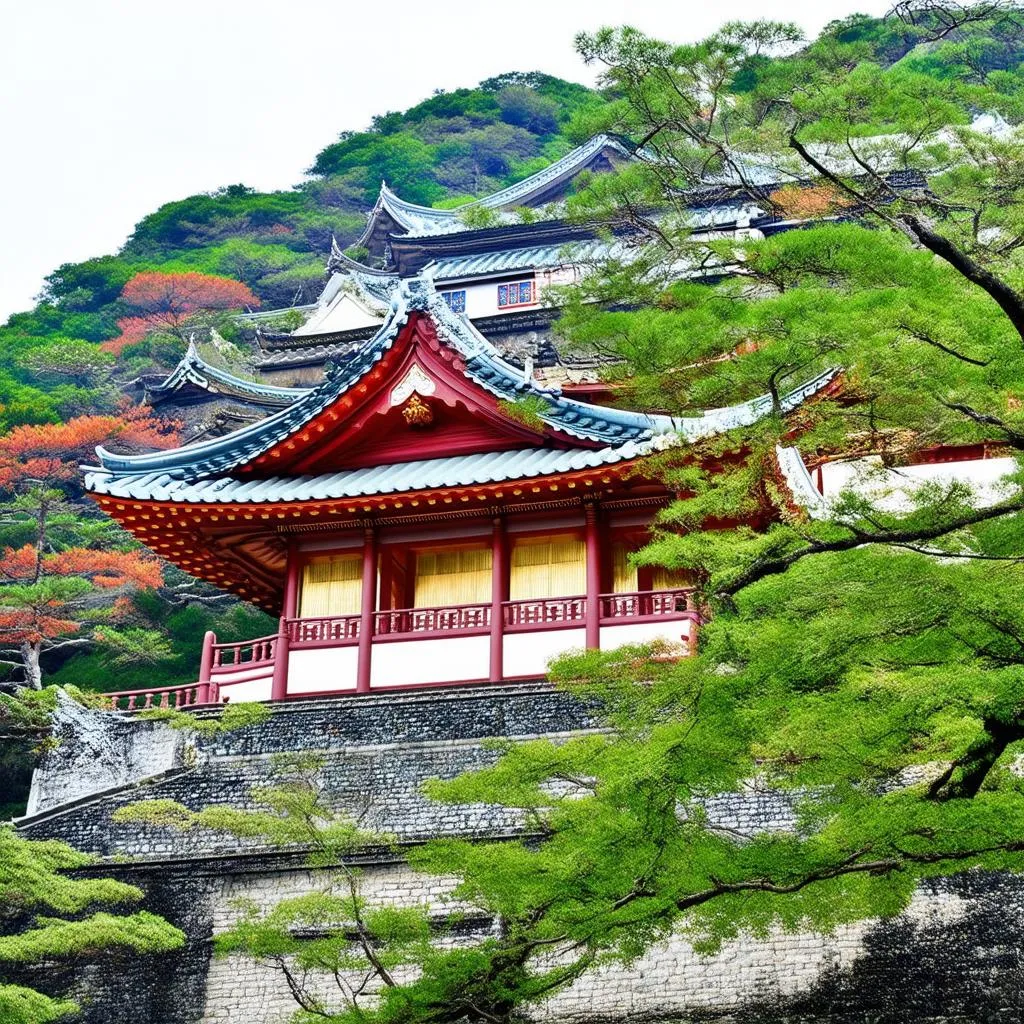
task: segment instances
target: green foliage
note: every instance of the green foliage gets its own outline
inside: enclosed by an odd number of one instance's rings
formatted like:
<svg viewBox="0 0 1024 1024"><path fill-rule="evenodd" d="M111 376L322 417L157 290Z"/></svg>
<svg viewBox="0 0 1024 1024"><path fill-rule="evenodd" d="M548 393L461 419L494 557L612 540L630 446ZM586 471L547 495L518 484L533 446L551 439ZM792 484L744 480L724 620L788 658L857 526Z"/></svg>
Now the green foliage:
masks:
<svg viewBox="0 0 1024 1024"><path fill-rule="evenodd" d="M261 724L270 719L270 710L265 704L257 702L240 702L226 705L218 717L197 717L194 713L171 708L155 708L140 713L138 717L145 720L161 721L176 729L192 732L206 737Z"/></svg>
<svg viewBox="0 0 1024 1024"><path fill-rule="evenodd" d="M562 140L561 130L577 111L601 107L602 99L590 89L537 73L513 73L488 80L475 89L459 89L449 93L441 93L401 114L391 113L375 120L369 132L343 134L339 141L319 152L310 173L354 185L364 203L373 203L382 179L403 198L426 205L444 205L453 192L468 195L485 193L533 171L530 161L543 155L545 164L554 158L546 151L549 142Z"/></svg>
<svg viewBox="0 0 1024 1024"><path fill-rule="evenodd" d="M531 429L539 431L544 429L544 421L541 415L549 410L549 403L542 398L528 395L514 401L499 400L499 408L505 416Z"/></svg>
<svg viewBox="0 0 1024 1024"><path fill-rule="evenodd" d="M121 908L139 901L144 894L135 886L96 876L69 877L68 872L89 865L92 859L57 841L32 841L19 837L10 826L0 826L0 1016L6 1022L25 1024L57 1020L77 1009L70 1001L47 997L26 987L5 983L4 965L35 965L55 962L85 963L111 951L129 951L136 954L162 954L182 947L184 933L148 911L121 913L100 907Z"/></svg>
<svg viewBox="0 0 1024 1024"><path fill-rule="evenodd" d="M77 1011L77 1005L69 1000L55 1000L36 991L19 986L0 984L0 1018L8 1024L47 1024L69 1017Z"/></svg>

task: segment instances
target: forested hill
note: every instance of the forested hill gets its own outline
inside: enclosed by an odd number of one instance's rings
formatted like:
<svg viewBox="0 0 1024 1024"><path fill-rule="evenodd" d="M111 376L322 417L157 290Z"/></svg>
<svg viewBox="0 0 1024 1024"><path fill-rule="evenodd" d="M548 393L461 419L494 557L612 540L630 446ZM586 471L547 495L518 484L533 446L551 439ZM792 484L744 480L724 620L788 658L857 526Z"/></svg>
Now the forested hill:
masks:
<svg viewBox="0 0 1024 1024"><path fill-rule="evenodd" d="M124 283L140 270L190 270L229 276L247 284L266 307L313 300L322 285L323 268L332 233L343 243L358 236L383 179L402 197L426 205L456 203L518 180L566 153L580 134L579 122L602 105L602 98L589 88L537 73L512 73L482 82L478 87L438 93L404 112L378 115L366 131L345 132L313 158L308 179L292 190L261 193L240 184L170 202L140 221L119 254L61 266L45 279L44 303L31 318L15 317L12 326L22 325L29 331L60 329L66 334L97 341L112 337L120 310L116 303Z"/></svg>
<svg viewBox="0 0 1024 1024"><path fill-rule="evenodd" d="M41 374L38 363L51 370L62 361L30 354L60 338L102 344L121 361L129 376L141 369L172 365L182 346L165 332L150 337L117 325L134 312L123 296L124 285L141 271L196 272L241 281L264 309L312 301L322 286L324 262L332 233L345 245L358 236L383 179L402 197L426 205L450 206L514 182L551 162L604 126L614 111L614 97L540 73L512 72L454 92L440 92L404 112L379 114L365 131L344 132L312 159L306 180L291 190L261 193L240 184L170 202L141 220L119 253L59 266L44 282L40 303L30 312L15 314L0 331L0 429L22 422L52 422L89 408L88 380ZM940 78L1003 75L1008 107L1022 104L1024 45L1018 37L974 33L970 26L944 40L922 44L912 28L894 19L882 20L857 15L832 24L803 52L787 58L755 57L734 84L735 90L749 89L772 75L792 73L801 60L875 61L890 69L907 68Z"/></svg>

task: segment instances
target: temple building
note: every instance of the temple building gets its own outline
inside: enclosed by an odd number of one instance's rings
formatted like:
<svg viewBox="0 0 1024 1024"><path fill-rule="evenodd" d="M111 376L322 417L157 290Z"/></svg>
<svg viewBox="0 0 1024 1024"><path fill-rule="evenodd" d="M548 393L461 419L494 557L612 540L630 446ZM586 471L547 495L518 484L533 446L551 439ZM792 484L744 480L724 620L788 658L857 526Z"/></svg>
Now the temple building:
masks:
<svg viewBox="0 0 1024 1024"><path fill-rule="evenodd" d="M325 365L369 339L382 324L390 297L400 278L426 275L455 312L466 315L508 360L547 371L548 382L572 389L596 385L593 356L565 353L550 329L559 312L549 295L551 287L576 283L589 268L610 256L628 258L630 243L628 228L620 228L609 237L594 225L567 220L564 201L586 175L605 173L642 157L627 140L602 133L521 182L455 209L434 209L403 200L383 184L361 237L346 252L334 241L328 261L326 285L316 303L287 310L262 311L242 317L255 330L260 355L255 368L264 380L279 386L300 387L318 383ZM694 192L690 209L697 237L759 237L792 226L771 211L770 205L737 195L737 189L717 184ZM302 315L304 322L292 331L274 331L273 324L285 314ZM765 179L764 196L778 186Z"/></svg>
<svg viewBox="0 0 1024 1024"><path fill-rule="evenodd" d="M424 277L398 281L381 324L372 337L333 364L324 381L274 413L228 434L166 451L125 457L99 449L99 466L86 472L85 486L103 510L156 552L191 574L229 590L280 618L277 634L226 646L208 636L197 685L159 693L161 702L267 699L443 684L541 678L550 658L571 648L608 649L629 642L662 641L666 651L684 655L692 647L697 616L687 579L633 565L628 557L647 541L652 517L673 498L644 461L662 449L753 422L772 408L770 397L681 419L606 408L543 386L510 362ZM787 410L830 384L835 373L825 373L785 398ZM155 697L141 692L125 699L134 707Z"/></svg>
<svg viewBox="0 0 1024 1024"><path fill-rule="evenodd" d="M147 546L192 575L233 592L279 619L277 633L242 644L220 644L208 634L195 685L112 696L117 707L261 699L542 678L551 658L570 649L609 649L631 642L659 641L670 654L692 652L698 615L688 578L636 566L629 556L647 543L653 518L673 499L651 464L658 452L754 422L773 407L769 397L684 418L610 408L599 355L563 352L550 330L559 310L547 295L552 286L572 283L608 254L628 258L630 239L564 220L562 201L583 173L600 173L640 157L622 140L602 134L527 180L473 203L474 215L408 204L383 186L357 247L362 264L332 244L326 286L316 304L246 315L261 352L250 380L209 363L192 344L170 376L147 385L147 400L186 420L191 443L173 450L127 457L99 449L99 465L86 471L85 486L101 507ZM795 227L719 182L693 193L693 229L701 237L757 237ZM809 515L822 514L850 478L848 465L820 463L809 469L793 448L779 450L778 477ZM925 454L922 463L968 462L978 482L989 487L1004 470L994 452ZM783 400L784 411L837 384L834 369L808 381ZM270 329L283 311L304 321L288 334ZM770 167L757 176L766 195L781 182ZM916 470L923 479L951 468Z"/></svg>
<svg viewBox="0 0 1024 1024"><path fill-rule="evenodd" d="M193 441L206 437L222 435L290 405L309 389L281 387L259 381L247 380L203 358L193 340L189 342L185 354L168 376L156 379L143 378L144 399L159 412L168 411L172 417L184 422L188 438Z"/></svg>

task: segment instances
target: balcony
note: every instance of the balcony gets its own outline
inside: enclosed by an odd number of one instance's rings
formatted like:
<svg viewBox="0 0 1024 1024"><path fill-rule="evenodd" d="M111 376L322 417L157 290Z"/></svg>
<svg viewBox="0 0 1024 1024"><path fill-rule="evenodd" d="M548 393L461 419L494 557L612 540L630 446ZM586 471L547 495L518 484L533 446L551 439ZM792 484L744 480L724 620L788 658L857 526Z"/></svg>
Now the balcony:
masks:
<svg viewBox="0 0 1024 1024"><path fill-rule="evenodd" d="M188 686L106 694L113 708L127 710L270 699L273 693L288 698L359 692L360 658L367 659L369 691L396 690L428 686L537 679L545 675L549 660L570 650L596 646L606 650L626 644L664 641L675 646L681 656L692 652L698 617L690 588L598 595L596 621L591 619L586 595L501 602L499 621L495 622L497 604L486 603L378 611L373 613L282 619L279 634L237 644L221 644L207 634L199 683ZM367 621L371 632L365 641L362 634Z"/></svg>

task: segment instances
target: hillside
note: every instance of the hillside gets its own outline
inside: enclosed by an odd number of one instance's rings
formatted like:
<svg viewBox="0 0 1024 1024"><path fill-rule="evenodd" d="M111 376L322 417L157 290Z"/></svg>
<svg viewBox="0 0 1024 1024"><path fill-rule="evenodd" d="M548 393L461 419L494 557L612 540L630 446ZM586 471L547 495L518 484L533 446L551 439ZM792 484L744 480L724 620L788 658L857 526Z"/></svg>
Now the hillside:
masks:
<svg viewBox="0 0 1024 1024"><path fill-rule="evenodd" d="M614 117L614 97L540 73L511 72L480 83L477 87L439 93L405 111L380 114L364 131L345 131L312 158L307 179L292 189L262 194L240 183L167 203L141 220L118 253L58 266L44 281L40 302L33 311L14 314L0 330L0 427L21 422L52 422L89 405L88 395L57 396L24 367L24 353L54 338L73 338L96 343L119 336L118 319L126 314L120 291L141 270L190 271L219 275L245 283L265 309L312 301L322 285L324 259L333 233L344 246L358 235L383 179L403 198L422 204L450 207L520 179L553 161ZM1012 118L1024 109L1021 65L1024 43L1012 34L975 34L969 27L941 41L921 44L914 30L899 22L855 15L827 27L820 38L792 57L753 57L733 88L750 91L775 77L797 72L801 61L875 61L897 74L902 67L944 79L957 76L968 82L993 74L1008 98L1003 115ZM172 364L180 348L150 338L125 354L130 368Z"/></svg>

